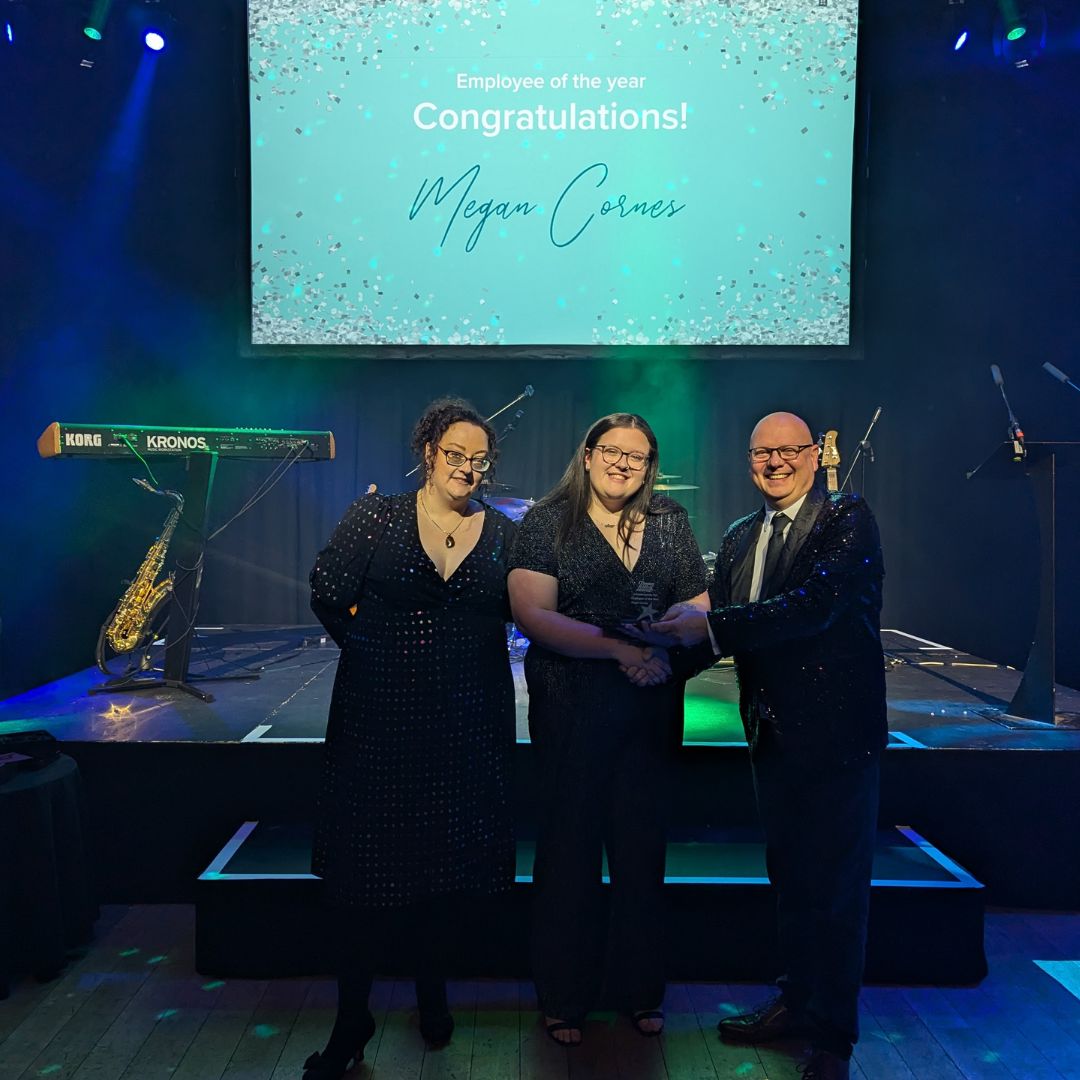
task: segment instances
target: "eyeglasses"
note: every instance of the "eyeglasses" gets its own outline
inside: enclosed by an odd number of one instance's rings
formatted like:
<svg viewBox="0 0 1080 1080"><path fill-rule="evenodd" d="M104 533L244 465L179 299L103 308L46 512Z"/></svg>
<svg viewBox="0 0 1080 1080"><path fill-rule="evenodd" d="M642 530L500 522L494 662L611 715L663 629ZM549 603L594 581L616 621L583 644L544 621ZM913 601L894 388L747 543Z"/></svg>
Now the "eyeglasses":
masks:
<svg viewBox="0 0 1080 1080"><path fill-rule="evenodd" d="M642 469L650 459L650 455L637 451L629 452L612 445L596 444L592 449L600 452L603 459L607 464L613 465L618 463L625 457L629 468L636 471Z"/></svg>
<svg viewBox="0 0 1080 1080"><path fill-rule="evenodd" d="M442 447L436 447L444 454L447 464L456 469L468 462L472 470L478 473L486 473L490 468L493 462L485 455L477 455L470 458L465 454L455 450L448 450Z"/></svg>
<svg viewBox="0 0 1080 1080"><path fill-rule="evenodd" d="M748 452L749 459L757 463L763 463L769 461L773 453L778 454L781 459L788 462L793 461L805 450L816 445L813 443L800 445L788 445L777 447L751 447Z"/></svg>

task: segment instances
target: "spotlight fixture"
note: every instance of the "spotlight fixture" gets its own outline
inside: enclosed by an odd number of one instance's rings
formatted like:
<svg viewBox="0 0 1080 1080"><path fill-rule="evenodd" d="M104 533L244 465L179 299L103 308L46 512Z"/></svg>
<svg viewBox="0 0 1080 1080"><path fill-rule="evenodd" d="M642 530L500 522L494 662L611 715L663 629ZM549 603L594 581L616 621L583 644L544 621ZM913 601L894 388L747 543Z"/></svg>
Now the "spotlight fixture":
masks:
<svg viewBox="0 0 1080 1080"><path fill-rule="evenodd" d="M91 40L96 41L102 40L114 0L92 0L83 28L83 34Z"/></svg>
<svg viewBox="0 0 1080 1080"><path fill-rule="evenodd" d="M28 18L32 4L26 0L0 0L0 45L28 45L34 36L34 20ZM31 37L26 37L29 31Z"/></svg>
<svg viewBox="0 0 1080 1080"><path fill-rule="evenodd" d="M156 53L161 52L172 37L176 26L175 15L159 0L144 0L137 2L133 1L126 11L129 24L143 42L146 49Z"/></svg>
<svg viewBox="0 0 1080 1080"><path fill-rule="evenodd" d="M1009 0L1002 0L994 27L994 53L1005 62L1017 68L1025 68L1043 52L1046 46L1047 28L1047 16L1044 6L1032 4L1018 4Z"/></svg>
<svg viewBox="0 0 1080 1080"><path fill-rule="evenodd" d="M952 53L959 53L971 41L973 26L967 0L943 0L939 41Z"/></svg>

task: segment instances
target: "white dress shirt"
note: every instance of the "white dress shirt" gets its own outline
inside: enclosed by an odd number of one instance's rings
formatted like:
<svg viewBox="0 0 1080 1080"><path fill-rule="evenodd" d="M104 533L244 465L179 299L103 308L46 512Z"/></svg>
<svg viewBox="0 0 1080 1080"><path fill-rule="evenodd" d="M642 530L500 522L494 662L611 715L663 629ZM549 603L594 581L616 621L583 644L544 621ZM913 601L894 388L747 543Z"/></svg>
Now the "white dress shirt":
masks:
<svg viewBox="0 0 1080 1080"><path fill-rule="evenodd" d="M760 597L764 567L768 545L773 533L773 519L778 512L784 514L788 520L784 528L786 534L802 506L808 493L804 493L797 501L783 510L774 510L766 507L764 520L756 546L749 598L750 602L758 601ZM709 638L714 654L721 655L711 628L707 623Z"/></svg>

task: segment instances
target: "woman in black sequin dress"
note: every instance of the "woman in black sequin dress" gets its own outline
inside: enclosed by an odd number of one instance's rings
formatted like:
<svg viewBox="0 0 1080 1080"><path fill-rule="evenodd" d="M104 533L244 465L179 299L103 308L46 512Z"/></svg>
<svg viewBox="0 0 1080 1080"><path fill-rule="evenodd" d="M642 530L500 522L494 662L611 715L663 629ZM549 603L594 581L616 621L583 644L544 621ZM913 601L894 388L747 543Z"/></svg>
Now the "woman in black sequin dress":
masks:
<svg viewBox="0 0 1080 1080"><path fill-rule="evenodd" d="M616 997L642 1035L658 1035L663 1028L662 892L665 846L662 812L664 764L680 714L684 680L672 678L665 654L619 636L619 624L656 618L674 603L688 602L707 610L705 567L684 509L652 491L659 465L656 438L641 416L614 413L593 424L556 488L528 512L520 526L511 561L509 587L515 622L532 641L524 662L530 700L529 731L538 758L544 795L534 870L533 974L549 1035L566 1046L579 1044L584 1015L600 996L606 937L608 997ZM606 849L612 888L607 934L600 922L602 849Z"/></svg>
<svg viewBox="0 0 1080 1080"><path fill-rule="evenodd" d="M311 576L313 610L342 649L328 722L312 867L324 880L327 899L338 915L340 960L338 1017L327 1048L306 1062L305 1080L339 1077L375 1030L368 1008L376 945L392 923L406 924L419 941L417 993L422 1033L432 1045L448 1041L453 1027L446 1000L440 945L452 934L453 900L509 890L514 877L514 842L509 787L515 732L514 692L507 651L507 559L516 525L472 497L495 455L493 430L466 402L449 398L432 404L418 422L411 442L422 461L424 481L420 490L392 496L368 493L351 505L317 560Z"/></svg>

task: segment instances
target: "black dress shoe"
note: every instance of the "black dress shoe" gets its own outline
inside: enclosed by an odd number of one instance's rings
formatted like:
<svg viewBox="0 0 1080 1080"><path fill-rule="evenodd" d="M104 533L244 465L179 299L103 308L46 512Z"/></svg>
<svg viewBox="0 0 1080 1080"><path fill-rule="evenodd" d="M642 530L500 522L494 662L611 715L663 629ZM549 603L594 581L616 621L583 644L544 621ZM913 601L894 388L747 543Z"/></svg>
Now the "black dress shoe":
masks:
<svg viewBox="0 0 1080 1080"><path fill-rule="evenodd" d="M429 1048L439 1048L449 1043L452 1037L455 1025L448 1006L445 979L419 978L415 981L419 1016L419 1030Z"/></svg>
<svg viewBox="0 0 1080 1080"><path fill-rule="evenodd" d="M850 1064L849 1060L836 1054L822 1050L817 1050L798 1070L803 1080L849 1080L850 1074Z"/></svg>
<svg viewBox="0 0 1080 1080"><path fill-rule="evenodd" d="M419 1026L422 1037L430 1048L437 1048L447 1045L451 1040L455 1026L453 1016L447 1011L440 1013L433 1013L420 1010Z"/></svg>
<svg viewBox="0 0 1080 1080"><path fill-rule="evenodd" d="M781 996L750 1012L721 1019L716 1026L725 1041L751 1044L784 1038L807 1035L813 1031L813 1027L803 1013L789 1008Z"/></svg>

